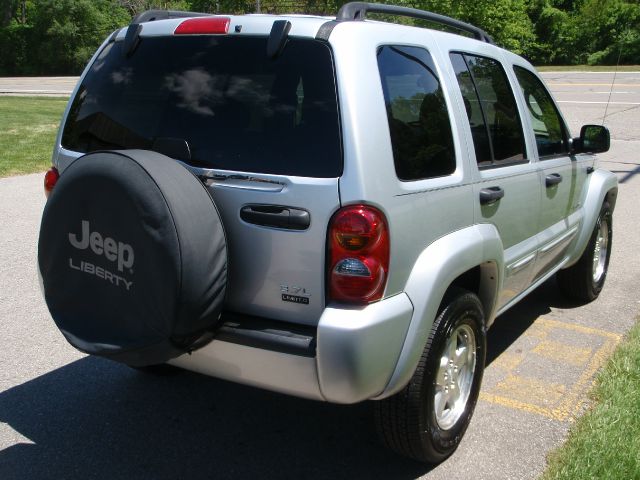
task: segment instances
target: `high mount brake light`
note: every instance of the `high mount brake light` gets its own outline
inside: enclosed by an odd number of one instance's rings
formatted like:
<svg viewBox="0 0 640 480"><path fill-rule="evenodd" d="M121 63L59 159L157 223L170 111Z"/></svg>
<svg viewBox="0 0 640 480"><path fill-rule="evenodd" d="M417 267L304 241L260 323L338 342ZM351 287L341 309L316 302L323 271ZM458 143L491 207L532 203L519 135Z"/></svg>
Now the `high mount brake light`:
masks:
<svg viewBox="0 0 640 480"><path fill-rule="evenodd" d="M45 173L44 182L44 186L45 196L48 198L50 194L58 180L60 175L56 167L52 167Z"/></svg>
<svg viewBox="0 0 640 480"><path fill-rule="evenodd" d="M329 295L331 300L363 305L380 300L385 289L389 262L389 235L387 223L383 213L373 207L362 205L344 207L334 215L329 225L329 261L327 274L329 286Z"/></svg>
<svg viewBox="0 0 640 480"><path fill-rule="evenodd" d="M185 20L178 26L173 34L227 34L230 23L230 18L226 17L201 17L197 18L193 18Z"/></svg>

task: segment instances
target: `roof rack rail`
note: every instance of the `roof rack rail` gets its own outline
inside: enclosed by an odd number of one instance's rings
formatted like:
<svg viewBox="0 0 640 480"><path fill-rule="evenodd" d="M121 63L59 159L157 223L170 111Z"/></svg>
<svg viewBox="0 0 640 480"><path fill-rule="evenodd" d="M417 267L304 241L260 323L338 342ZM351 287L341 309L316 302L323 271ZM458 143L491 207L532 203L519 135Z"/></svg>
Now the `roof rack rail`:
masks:
<svg viewBox="0 0 640 480"><path fill-rule="evenodd" d="M336 19L338 21L360 21L364 20L367 13L379 13L410 17L427 20L436 23L444 25L473 34L476 39L487 43L494 44L492 37L488 35L485 31L473 25L445 16L431 12L421 10L412 8L381 4L362 2L351 2L343 5L338 12Z"/></svg>
<svg viewBox="0 0 640 480"><path fill-rule="evenodd" d="M132 19L131 24L137 24L159 20L193 17L210 16L213 14L197 12L193 12L170 10L162 10L154 9L145 11L137 15Z"/></svg>

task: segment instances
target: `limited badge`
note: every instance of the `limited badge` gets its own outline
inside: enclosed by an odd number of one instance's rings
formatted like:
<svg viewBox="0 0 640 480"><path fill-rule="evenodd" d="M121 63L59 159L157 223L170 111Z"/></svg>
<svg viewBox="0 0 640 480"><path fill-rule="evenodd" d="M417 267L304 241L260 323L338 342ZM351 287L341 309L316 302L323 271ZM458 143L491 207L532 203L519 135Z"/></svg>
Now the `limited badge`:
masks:
<svg viewBox="0 0 640 480"><path fill-rule="evenodd" d="M310 299L311 295L308 293L304 287L292 286L282 284L280 285L281 295L282 301L290 302L294 303L307 305L310 303Z"/></svg>
<svg viewBox="0 0 640 480"><path fill-rule="evenodd" d="M308 305L309 303L309 298L286 294L282 294L282 299L283 301L295 303Z"/></svg>

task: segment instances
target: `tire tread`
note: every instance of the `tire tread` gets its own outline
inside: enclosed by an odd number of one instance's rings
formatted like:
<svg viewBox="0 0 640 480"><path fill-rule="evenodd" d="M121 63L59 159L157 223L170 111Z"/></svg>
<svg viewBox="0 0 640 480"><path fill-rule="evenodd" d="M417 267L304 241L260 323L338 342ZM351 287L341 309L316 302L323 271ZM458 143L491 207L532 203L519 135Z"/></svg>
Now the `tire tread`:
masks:
<svg viewBox="0 0 640 480"><path fill-rule="evenodd" d="M563 294L569 298L582 303L587 303L593 301L598 297L606 279L606 267L604 276L601 280L599 285L594 285L592 279L592 272L593 250L597 233L597 228L599 223L604 216L608 217L609 226L610 232L612 232L611 211L609 203L605 200L601 208L598 220L587 245L579 260L572 266L557 272L556 277L557 283ZM610 241L608 245L610 256L612 244Z"/></svg>
<svg viewBox="0 0 640 480"><path fill-rule="evenodd" d="M430 380L425 378L425 372L427 368L428 355L436 340L438 329L444 318L444 314L451 301L457 298L476 303L481 306L480 302L475 295L465 290L453 287L445 296L426 342L425 347L412 377L408 384L399 392L388 398L374 402L374 417L378 436L386 447L399 454L421 462L436 463L445 459L454 449L450 452L442 453L430 451L424 448L418 425L422 424L420 417L422 413L421 405L422 401L423 382Z"/></svg>

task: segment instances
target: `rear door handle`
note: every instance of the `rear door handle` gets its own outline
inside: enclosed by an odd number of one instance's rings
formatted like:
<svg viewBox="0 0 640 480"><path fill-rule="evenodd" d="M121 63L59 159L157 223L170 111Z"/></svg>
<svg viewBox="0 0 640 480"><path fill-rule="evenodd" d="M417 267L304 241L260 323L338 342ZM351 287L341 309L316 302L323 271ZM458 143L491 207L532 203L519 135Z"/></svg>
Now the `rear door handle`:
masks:
<svg viewBox="0 0 640 480"><path fill-rule="evenodd" d="M240 215L241 219L248 223L264 226L287 229L298 230L306 230L310 225L310 215L308 211L302 209L285 206L262 204L259 205L255 204L245 206L241 208Z"/></svg>
<svg viewBox="0 0 640 480"><path fill-rule="evenodd" d="M480 198L480 202L482 205L486 205L494 203L504 197L504 191L501 187L497 186L481 189L479 194Z"/></svg>
<svg viewBox="0 0 640 480"><path fill-rule="evenodd" d="M546 187L548 188L555 185L559 184L563 180L562 176L558 173L551 173L553 174L546 175L545 180Z"/></svg>

